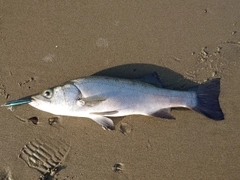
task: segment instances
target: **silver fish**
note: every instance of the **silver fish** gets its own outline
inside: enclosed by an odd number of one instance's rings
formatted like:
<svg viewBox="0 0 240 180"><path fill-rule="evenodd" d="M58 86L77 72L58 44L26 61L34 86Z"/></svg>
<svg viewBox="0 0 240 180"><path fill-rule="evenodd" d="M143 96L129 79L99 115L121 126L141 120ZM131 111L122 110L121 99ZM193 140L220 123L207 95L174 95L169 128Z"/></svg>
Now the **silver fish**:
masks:
<svg viewBox="0 0 240 180"><path fill-rule="evenodd" d="M114 129L114 124L110 117L115 117L131 115L139 115L152 116L160 118L175 119L170 113L171 108L176 107L182 107L191 109L208 117L214 120L224 120L224 115L220 107L218 99L220 91L220 78L214 79L206 83L190 89L187 91L183 91L171 90L163 88L156 72L137 79L124 79L100 76L91 76L70 81L62 85L48 89L39 94L12 101L6 103L5 106L11 106L29 103L32 106L38 109L57 115L67 116L86 117L91 119L106 128Z"/></svg>

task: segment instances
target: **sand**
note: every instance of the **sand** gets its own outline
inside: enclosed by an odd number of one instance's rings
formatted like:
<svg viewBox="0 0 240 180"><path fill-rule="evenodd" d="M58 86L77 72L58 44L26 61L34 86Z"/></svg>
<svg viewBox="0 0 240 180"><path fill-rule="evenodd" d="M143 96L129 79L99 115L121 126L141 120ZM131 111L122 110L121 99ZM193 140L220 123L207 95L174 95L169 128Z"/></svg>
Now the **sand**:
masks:
<svg viewBox="0 0 240 180"><path fill-rule="evenodd" d="M219 100L226 120L217 122L189 110L173 110L172 114L177 118L173 121L143 116L129 116L118 120L115 131L105 131L97 124L87 118L62 117L49 124L49 119L55 116L36 109L27 105L20 106L9 110L5 107L0 107L1 118L0 143L0 179L17 180L29 179L36 180L42 175L39 169L46 167L45 161L51 161L52 165L50 169L54 179L64 180L91 179L117 179L122 180L139 179L229 179L240 179L240 145L239 94L240 20L240 2L236 0L222 1L213 0L187 1L152 0L143 2L137 1L40 1L0 1L0 47L1 51L0 62L0 103L37 93L75 78L97 74L129 78L139 76L147 73L158 72L165 88L186 89L197 83L202 83L214 78L221 78L221 92ZM29 158L35 159L45 146L46 152L44 159L32 163L28 162ZM37 125L27 119L31 117L38 117ZM52 179L45 168L45 179Z"/></svg>

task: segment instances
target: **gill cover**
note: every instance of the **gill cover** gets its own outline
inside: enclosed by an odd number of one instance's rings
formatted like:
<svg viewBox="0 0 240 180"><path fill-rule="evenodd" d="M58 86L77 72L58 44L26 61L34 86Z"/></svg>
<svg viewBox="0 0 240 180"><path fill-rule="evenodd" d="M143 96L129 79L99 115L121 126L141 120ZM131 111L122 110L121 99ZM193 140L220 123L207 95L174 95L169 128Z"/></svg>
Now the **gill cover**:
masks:
<svg viewBox="0 0 240 180"><path fill-rule="evenodd" d="M73 84L67 84L62 86L63 94L64 99L66 104L68 104L70 106L76 103L76 101L80 100L82 97L81 91Z"/></svg>

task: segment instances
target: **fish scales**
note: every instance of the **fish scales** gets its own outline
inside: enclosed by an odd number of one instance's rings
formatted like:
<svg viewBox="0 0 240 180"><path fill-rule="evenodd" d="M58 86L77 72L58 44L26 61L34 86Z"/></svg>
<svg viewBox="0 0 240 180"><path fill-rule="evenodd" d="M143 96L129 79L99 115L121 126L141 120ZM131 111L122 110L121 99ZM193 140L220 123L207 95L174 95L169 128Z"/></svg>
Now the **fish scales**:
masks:
<svg viewBox="0 0 240 180"><path fill-rule="evenodd" d="M107 97L107 100L96 106L91 108L86 107L85 111L102 111L100 112L119 110L118 116L123 116L133 114L141 114L148 115L158 110L163 108L176 107L187 107L187 104L194 104L195 98L195 94L192 92L176 91L168 90L156 87L152 85L134 80L121 80L112 78L108 78L90 77L92 78L80 79L72 82L81 90L83 96L87 97L98 96Z"/></svg>

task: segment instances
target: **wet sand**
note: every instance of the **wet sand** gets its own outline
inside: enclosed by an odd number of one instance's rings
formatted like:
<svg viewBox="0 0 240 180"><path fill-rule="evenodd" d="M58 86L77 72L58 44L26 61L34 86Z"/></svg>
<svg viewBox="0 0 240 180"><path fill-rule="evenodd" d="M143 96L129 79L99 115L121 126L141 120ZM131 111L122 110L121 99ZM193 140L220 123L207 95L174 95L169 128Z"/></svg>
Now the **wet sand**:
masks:
<svg viewBox="0 0 240 180"><path fill-rule="evenodd" d="M116 131L104 131L99 125L86 118L62 117L49 123L49 119L55 116L36 109L27 105L20 106L9 110L5 107L0 107L1 118L0 143L0 179L18 180L27 179L37 179L41 176L40 167L44 169L47 165L42 162L52 162L51 173L60 180L95 179L117 179L121 180L142 179L239 179L240 146L239 93L240 22L240 2L236 0L225 1L220 2L216 0L206 1L158 1L154 0L146 2L94 0L90 2L24 1L20 2L10 1L0 1L0 47L1 51L0 62L0 103L37 93L43 90L60 84L69 80L94 74L131 78L156 71L166 88L179 89L185 89L213 78L221 78L221 92L219 100L225 116L225 121L214 121L190 110L175 109L171 111L177 120L172 121L142 116L129 116L116 120ZM33 163L27 162L26 158L34 158L42 152L46 153L43 158ZM28 119L32 117L38 117L37 125ZM47 177L47 171L44 179L52 179Z"/></svg>

